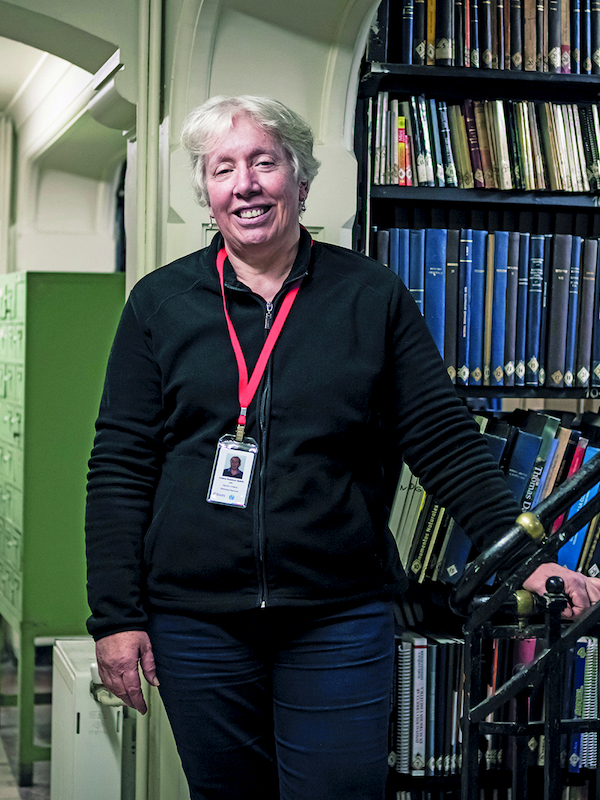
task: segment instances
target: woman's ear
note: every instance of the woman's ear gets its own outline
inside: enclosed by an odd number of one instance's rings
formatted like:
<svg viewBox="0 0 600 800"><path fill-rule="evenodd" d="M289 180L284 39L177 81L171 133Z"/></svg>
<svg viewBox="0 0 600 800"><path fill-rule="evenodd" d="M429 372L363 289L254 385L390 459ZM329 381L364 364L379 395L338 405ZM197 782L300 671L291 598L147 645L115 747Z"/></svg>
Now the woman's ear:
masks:
<svg viewBox="0 0 600 800"><path fill-rule="evenodd" d="M302 181L299 186L299 198L300 202L304 202L307 198L309 189L307 181Z"/></svg>

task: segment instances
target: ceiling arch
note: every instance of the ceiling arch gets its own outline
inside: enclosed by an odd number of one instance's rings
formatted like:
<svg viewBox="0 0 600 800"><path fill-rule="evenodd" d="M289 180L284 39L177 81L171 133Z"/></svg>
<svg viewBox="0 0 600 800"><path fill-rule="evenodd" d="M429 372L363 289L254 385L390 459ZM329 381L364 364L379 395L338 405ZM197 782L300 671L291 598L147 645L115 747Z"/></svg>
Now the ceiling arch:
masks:
<svg viewBox="0 0 600 800"><path fill-rule="evenodd" d="M0 0L0 36L15 40L50 53L72 63L93 74L101 67L116 50L117 46L86 31L44 14L17 6L4 0Z"/></svg>

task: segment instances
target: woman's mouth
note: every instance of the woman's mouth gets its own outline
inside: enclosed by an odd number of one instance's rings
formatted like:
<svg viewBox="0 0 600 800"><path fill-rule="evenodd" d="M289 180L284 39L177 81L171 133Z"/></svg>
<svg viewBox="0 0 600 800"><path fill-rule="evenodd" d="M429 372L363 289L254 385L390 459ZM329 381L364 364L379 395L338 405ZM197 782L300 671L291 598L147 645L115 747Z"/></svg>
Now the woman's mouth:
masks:
<svg viewBox="0 0 600 800"><path fill-rule="evenodd" d="M268 212L269 207L258 207L260 208L244 209L236 212L237 216L242 219L253 219L262 216Z"/></svg>

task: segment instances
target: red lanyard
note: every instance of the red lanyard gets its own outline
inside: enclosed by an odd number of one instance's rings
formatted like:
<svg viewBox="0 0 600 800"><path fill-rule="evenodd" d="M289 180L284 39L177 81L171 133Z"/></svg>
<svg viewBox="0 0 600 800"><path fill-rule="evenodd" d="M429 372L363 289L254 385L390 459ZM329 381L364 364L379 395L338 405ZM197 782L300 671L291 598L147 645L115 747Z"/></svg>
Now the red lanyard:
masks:
<svg viewBox="0 0 600 800"><path fill-rule="evenodd" d="M237 441L242 441L246 422L247 410L257 390L266 369L267 363L298 293L300 287L300 283L289 290L283 300L279 311L268 334L251 376L249 380L246 361L235 330L227 309L225 294L223 268L227 254L225 248L221 248L217 256L216 264L221 286L224 311L231 341L238 367L239 378L238 391L239 395L240 411L236 436Z"/></svg>

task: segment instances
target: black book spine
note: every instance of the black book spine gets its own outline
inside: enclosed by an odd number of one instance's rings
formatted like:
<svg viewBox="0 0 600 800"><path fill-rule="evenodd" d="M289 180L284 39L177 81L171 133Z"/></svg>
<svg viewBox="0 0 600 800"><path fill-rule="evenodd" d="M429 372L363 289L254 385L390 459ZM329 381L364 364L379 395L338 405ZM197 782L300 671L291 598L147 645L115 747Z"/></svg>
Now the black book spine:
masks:
<svg viewBox="0 0 600 800"><path fill-rule="evenodd" d="M554 73L561 72L561 0L549 0L548 5L548 72Z"/></svg>
<svg viewBox="0 0 600 800"><path fill-rule="evenodd" d="M480 51L479 28L479 0L471 0L469 8L470 23L470 66L477 69L480 65Z"/></svg>
<svg viewBox="0 0 600 800"><path fill-rule="evenodd" d="M439 66L452 66L452 59L453 44L452 37L452 0L439 0L436 4L436 36L435 63Z"/></svg>
<svg viewBox="0 0 600 800"><path fill-rule="evenodd" d="M600 0L591 0L591 72L596 75L600 75Z"/></svg>
<svg viewBox="0 0 600 800"><path fill-rule="evenodd" d="M480 7L481 14L480 37L480 42L481 68L492 68L492 27L491 0L481 0Z"/></svg>
<svg viewBox="0 0 600 800"><path fill-rule="evenodd" d="M501 70L505 68L505 21L504 16L506 12L504 5L504 0L497 0L496 5L496 18L497 40L497 45L498 63L497 68Z"/></svg>
<svg viewBox="0 0 600 800"><path fill-rule="evenodd" d="M511 166L511 171L514 187L520 190L524 189L524 185L522 173L522 163L518 144L516 115L513 101L507 101L504 103L506 122L506 129L508 141Z"/></svg>
<svg viewBox="0 0 600 800"><path fill-rule="evenodd" d="M402 63L410 65L413 63L413 28L414 6L414 0L403 0L402 27Z"/></svg>
<svg viewBox="0 0 600 800"><path fill-rule="evenodd" d="M544 4L543 0L537 0L536 5L536 70L540 72L544 72L544 46L543 46L545 31L545 23Z"/></svg>
<svg viewBox="0 0 600 800"><path fill-rule="evenodd" d="M590 187L590 191L596 191L597 185L596 177L594 173L595 164L592 148L590 121L587 112L587 107L582 106L578 106L578 110L582 137L583 148L586 165L586 173Z"/></svg>
<svg viewBox="0 0 600 800"><path fill-rule="evenodd" d="M455 50L454 65L460 67L464 66L464 58L465 40L464 36L465 28L465 15L464 0L454 0L454 46Z"/></svg>
<svg viewBox="0 0 600 800"><path fill-rule="evenodd" d="M511 65L511 70L523 70L522 30L522 7L521 0L510 0L510 43Z"/></svg>
<svg viewBox="0 0 600 800"><path fill-rule="evenodd" d="M426 62L426 5L425 0L414 0L413 21L413 41L412 64L419 66L423 66Z"/></svg>

